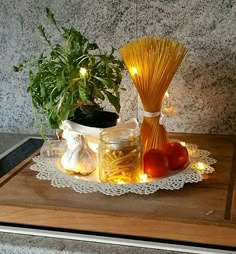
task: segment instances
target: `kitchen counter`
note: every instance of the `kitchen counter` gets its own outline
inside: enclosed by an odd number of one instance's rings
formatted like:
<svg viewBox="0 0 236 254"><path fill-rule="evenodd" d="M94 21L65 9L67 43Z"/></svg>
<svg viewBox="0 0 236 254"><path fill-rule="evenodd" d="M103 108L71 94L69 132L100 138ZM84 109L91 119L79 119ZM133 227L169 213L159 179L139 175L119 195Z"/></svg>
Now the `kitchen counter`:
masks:
<svg viewBox="0 0 236 254"><path fill-rule="evenodd" d="M46 237L35 236L16 234L0 233L0 253L3 254L53 254L69 254L73 253L84 254L119 254L123 253L130 254L176 254L181 252L176 252L164 250L160 250L118 245L110 244L98 243L82 241L75 240L61 239Z"/></svg>
<svg viewBox="0 0 236 254"><path fill-rule="evenodd" d="M0 155L10 148L23 140L29 136L30 135L18 134L2 133L0 133Z"/></svg>

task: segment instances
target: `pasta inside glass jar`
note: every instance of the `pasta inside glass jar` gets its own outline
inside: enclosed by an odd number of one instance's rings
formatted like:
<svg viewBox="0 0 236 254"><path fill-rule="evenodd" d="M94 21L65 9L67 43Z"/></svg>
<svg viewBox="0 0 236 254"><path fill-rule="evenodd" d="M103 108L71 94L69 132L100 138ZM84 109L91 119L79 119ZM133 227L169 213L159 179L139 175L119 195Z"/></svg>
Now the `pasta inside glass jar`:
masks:
<svg viewBox="0 0 236 254"><path fill-rule="evenodd" d="M99 160L99 173L100 181L102 182L118 184L139 182L142 171L142 151L141 140L139 130L135 129L123 128L116 128L111 128L104 131L100 134Z"/></svg>

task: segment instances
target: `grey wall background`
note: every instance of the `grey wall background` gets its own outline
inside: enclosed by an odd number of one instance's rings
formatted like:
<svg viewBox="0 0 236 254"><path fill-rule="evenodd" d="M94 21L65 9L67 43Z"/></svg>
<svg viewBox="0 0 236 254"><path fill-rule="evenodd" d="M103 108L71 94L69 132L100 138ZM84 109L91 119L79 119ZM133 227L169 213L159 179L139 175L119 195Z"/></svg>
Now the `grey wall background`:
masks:
<svg viewBox="0 0 236 254"><path fill-rule="evenodd" d="M167 131L202 133L215 133L236 134L236 0L230 0L113 0L10 0L6 1L0 0L0 132L27 133L33 134L38 131L33 125L33 116L30 96L26 94L27 76L12 72L13 65L38 53L45 45L42 41L37 31L37 27L40 23L46 26L49 32L54 34L53 30L48 25L45 15L45 7L51 7L59 23L66 26L72 25L80 28L90 39L95 39L102 48L108 49L113 45L118 48L130 40L139 37L148 35L167 36L174 38L185 44L188 49L187 55L172 83L169 91L171 104L177 107L178 115L167 120ZM138 96L127 74L124 74L123 86L127 87L127 92L122 94L122 105L121 118L125 120L134 117L142 118L142 110L138 102Z"/></svg>

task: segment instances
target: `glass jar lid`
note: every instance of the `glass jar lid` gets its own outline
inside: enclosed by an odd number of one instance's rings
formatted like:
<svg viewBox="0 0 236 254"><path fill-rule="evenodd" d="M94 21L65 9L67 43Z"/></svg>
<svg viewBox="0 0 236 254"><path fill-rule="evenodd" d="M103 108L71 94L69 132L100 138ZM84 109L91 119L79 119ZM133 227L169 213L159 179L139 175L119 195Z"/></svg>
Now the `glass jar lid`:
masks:
<svg viewBox="0 0 236 254"><path fill-rule="evenodd" d="M136 141L140 139L140 135L139 130L138 128L134 129L119 127L113 127L115 128L110 128L105 130L101 132L100 136L101 142L110 143L120 143Z"/></svg>

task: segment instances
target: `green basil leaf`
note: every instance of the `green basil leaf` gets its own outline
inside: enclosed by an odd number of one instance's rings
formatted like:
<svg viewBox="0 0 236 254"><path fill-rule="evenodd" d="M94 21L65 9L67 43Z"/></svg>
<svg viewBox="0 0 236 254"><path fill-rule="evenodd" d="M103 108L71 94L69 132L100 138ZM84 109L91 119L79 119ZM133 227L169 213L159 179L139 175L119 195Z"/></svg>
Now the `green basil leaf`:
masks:
<svg viewBox="0 0 236 254"><path fill-rule="evenodd" d="M120 102L118 98L118 97L115 96L111 93L107 91L105 91L105 95L106 94L109 101L114 107L119 114L120 111Z"/></svg>

